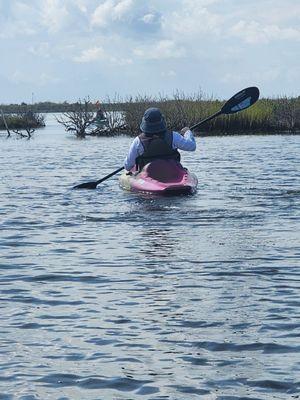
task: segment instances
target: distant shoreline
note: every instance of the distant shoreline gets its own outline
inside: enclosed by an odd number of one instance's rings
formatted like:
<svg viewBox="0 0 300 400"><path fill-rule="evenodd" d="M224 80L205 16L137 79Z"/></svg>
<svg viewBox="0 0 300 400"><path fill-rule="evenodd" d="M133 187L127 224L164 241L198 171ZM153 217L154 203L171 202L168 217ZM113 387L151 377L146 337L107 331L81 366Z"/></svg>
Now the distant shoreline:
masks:
<svg viewBox="0 0 300 400"><path fill-rule="evenodd" d="M295 136L300 135L300 130L298 130L293 132L289 131L274 131L264 132L260 131L230 132L225 132L211 131L208 133L202 131L200 132L194 132L194 137L201 137L205 138L210 137L222 137L226 136L230 137L235 136ZM123 136L130 137L135 136L130 133L125 131L122 131L112 134L94 135L90 135L90 137L107 138L114 138ZM26 126L17 125L19 126L11 126L10 129L25 129ZM7 129L0 124L0 134L5 134ZM35 127L36 131L37 130L45 128L45 125L40 125ZM137 135L140 133L138 131Z"/></svg>
<svg viewBox="0 0 300 400"><path fill-rule="evenodd" d="M104 132L99 132L97 136L112 136L123 135L134 136L140 133L139 125L144 111L149 107L159 107L165 116L167 124L170 130L179 131L182 127L194 125L208 116L212 115L220 110L224 102L205 96L201 92L191 96L187 96L181 93L175 93L172 98L160 96L156 97L139 96L122 100L118 95L113 99L108 99L101 104L92 102L88 99L84 102L87 106L86 112L95 112L100 107L109 120L108 129ZM272 99L263 98L247 110L231 115L223 115L203 125L200 132L196 132L196 136L217 136L281 134L293 134L298 135L300 131L300 96L291 98L285 96ZM25 103L18 104L0 105L0 109L7 115L13 114L16 119L18 114L30 111L35 114L61 113L76 112L83 103L80 101L74 103L62 102L64 103L42 102L29 105ZM3 122L0 116L0 129L5 129Z"/></svg>

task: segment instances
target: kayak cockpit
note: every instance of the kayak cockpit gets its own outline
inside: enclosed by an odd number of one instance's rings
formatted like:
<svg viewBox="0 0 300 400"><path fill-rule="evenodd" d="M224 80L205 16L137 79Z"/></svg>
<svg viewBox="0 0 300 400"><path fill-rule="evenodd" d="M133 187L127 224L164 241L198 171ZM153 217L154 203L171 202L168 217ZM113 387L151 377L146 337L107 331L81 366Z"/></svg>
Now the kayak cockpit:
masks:
<svg viewBox="0 0 300 400"><path fill-rule="evenodd" d="M134 169L129 173L124 172L119 179L120 186L124 189L134 192L148 193L164 195L188 194L196 192L198 181L196 175L192 174L177 161L176 160L158 159L148 163L139 173Z"/></svg>
<svg viewBox="0 0 300 400"><path fill-rule="evenodd" d="M183 168L180 163L174 160L155 160L145 166L141 173L143 175L152 179L165 183L169 182L170 183L181 182L186 174L186 169Z"/></svg>

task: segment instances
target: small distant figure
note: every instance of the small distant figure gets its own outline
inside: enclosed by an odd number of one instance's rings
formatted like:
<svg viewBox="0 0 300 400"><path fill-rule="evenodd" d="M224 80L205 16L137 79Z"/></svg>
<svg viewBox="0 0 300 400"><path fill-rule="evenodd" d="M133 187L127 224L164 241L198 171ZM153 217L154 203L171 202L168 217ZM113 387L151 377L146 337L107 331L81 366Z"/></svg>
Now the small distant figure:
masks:
<svg viewBox="0 0 300 400"><path fill-rule="evenodd" d="M101 104L98 100L96 103L97 108L95 120L99 120L97 121L103 120L105 119L105 115L102 109L101 108Z"/></svg>
<svg viewBox="0 0 300 400"><path fill-rule="evenodd" d="M28 120L34 120L34 114L32 110L28 110L25 115Z"/></svg>
<svg viewBox="0 0 300 400"><path fill-rule="evenodd" d="M129 171L136 165L137 169L140 170L148 163L156 159L173 159L180 162L180 154L178 150L179 149L186 151L195 151L196 147L196 143L192 131L187 127L183 128L180 133L168 131L165 119L161 112L158 108L150 108L145 111L140 127L142 133L133 140L126 158L124 162L124 166L125 170Z"/></svg>

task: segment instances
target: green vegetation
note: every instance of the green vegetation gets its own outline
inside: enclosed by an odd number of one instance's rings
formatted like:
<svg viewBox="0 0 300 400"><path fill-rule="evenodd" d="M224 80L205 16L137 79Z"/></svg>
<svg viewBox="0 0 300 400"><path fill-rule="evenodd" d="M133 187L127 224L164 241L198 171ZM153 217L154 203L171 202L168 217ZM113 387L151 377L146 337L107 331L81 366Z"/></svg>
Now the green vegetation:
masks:
<svg viewBox="0 0 300 400"><path fill-rule="evenodd" d="M172 97L159 96L155 97L140 96L123 98L117 95L113 99L107 98L102 102L101 107L106 114L107 120L107 125L105 129L91 129L95 111L98 109L99 105L88 98L83 101L72 103L65 102L61 103L45 102L39 103L29 106L24 103L20 105L13 104L0 106L4 113L15 113L7 118L10 128L22 128L24 110L30 108L35 111L34 115L38 116L34 127L43 126L43 120L38 113L55 112L64 112L64 119L60 121L68 131L73 131L76 136L83 137L87 135L102 136L112 136L118 134L136 135L140 132L139 127L143 112L149 107L159 107L165 115L169 129L178 130L185 126L191 126L220 109L224 102L206 96L200 92L189 96L177 91ZM255 105L244 111L231 115L223 115L203 125L197 135L267 134L282 133L289 133L300 134L300 96L298 97L283 97L271 99L261 98ZM0 129L5 129L3 122L0 117ZM73 125L68 124L69 120Z"/></svg>
<svg viewBox="0 0 300 400"><path fill-rule="evenodd" d="M4 115L9 129L24 129L28 127L33 128L37 128L44 127L45 125L43 116L39 114L37 114L27 115L23 113L21 114ZM0 130L6 130L5 125L3 119L0 114Z"/></svg>
<svg viewBox="0 0 300 400"><path fill-rule="evenodd" d="M7 130L7 136L10 137L12 132L13 132L20 137L31 138L36 128L44 127L45 125L44 120L44 116L40 114L34 113L31 111L27 111L17 114L4 114L3 110L1 110L0 115L0 130Z"/></svg>
<svg viewBox="0 0 300 400"><path fill-rule="evenodd" d="M186 126L191 126L220 110L225 102L204 96L201 92L191 96L187 96L177 91L172 98L160 96L156 97L139 96L122 100L118 95L113 99L108 99L100 106L106 114L108 121L108 127L103 130L99 129L89 133L80 134L80 138L88 134L96 136L112 136L118 134L128 134L132 136L139 134L141 119L145 110L150 107L157 107L161 109L166 118L168 129L177 131ZM232 115L223 115L203 125L196 134L201 136L210 135L264 134L300 133L300 97L294 98L283 97L275 99L261 99L250 108ZM95 105L86 100L84 104L86 109L93 110ZM80 108L78 102L75 109Z"/></svg>
<svg viewBox="0 0 300 400"><path fill-rule="evenodd" d="M36 103L29 105L26 103L16 104L12 104L0 105L0 109L1 109L6 113L11 113L15 114L24 112L24 110L30 109L38 113L58 113L71 112L80 106L81 100L73 103L65 102L58 103L50 102L49 101ZM90 102L90 111L96 111L98 104ZM116 107L116 104L113 104L112 107ZM108 104L105 105L108 106Z"/></svg>
<svg viewBox="0 0 300 400"><path fill-rule="evenodd" d="M288 97L275 99L261 99L254 105L248 109L232 115L223 115L207 123L200 128L199 135L225 135L240 134L281 133L300 133L300 97L296 98L289 98ZM123 104L125 123L130 133L135 136L139 131L139 126L144 110L149 107L159 107L162 111L166 118L168 127L174 130L179 130L184 126L191 126L208 116L218 111L224 103L218 100L210 99L204 99L201 94L190 97L185 97L184 95L176 94L173 99L161 98L157 99L145 98L139 98Z"/></svg>

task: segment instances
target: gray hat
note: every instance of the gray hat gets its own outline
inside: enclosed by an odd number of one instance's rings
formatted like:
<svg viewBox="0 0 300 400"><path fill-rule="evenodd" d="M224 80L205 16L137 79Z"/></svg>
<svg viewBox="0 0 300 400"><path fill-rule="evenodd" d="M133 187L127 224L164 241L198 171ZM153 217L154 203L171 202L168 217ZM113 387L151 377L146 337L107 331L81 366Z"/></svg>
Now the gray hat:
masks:
<svg viewBox="0 0 300 400"><path fill-rule="evenodd" d="M167 129L165 119L161 112L158 108L148 108L145 112L141 122L140 127L141 131L145 133L150 135L152 134L165 132Z"/></svg>

